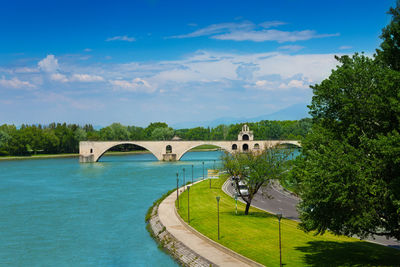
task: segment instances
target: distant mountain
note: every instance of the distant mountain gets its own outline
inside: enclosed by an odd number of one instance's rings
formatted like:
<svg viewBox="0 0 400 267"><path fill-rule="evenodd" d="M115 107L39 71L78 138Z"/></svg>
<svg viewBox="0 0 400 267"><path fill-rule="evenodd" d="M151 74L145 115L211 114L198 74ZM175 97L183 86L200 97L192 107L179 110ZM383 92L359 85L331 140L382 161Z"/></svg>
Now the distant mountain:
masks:
<svg viewBox="0 0 400 267"><path fill-rule="evenodd" d="M95 130L99 130L105 127L101 125L93 125L93 127Z"/></svg>
<svg viewBox="0 0 400 267"><path fill-rule="evenodd" d="M247 122L257 122L263 120L298 120L303 118L310 117L306 103L302 103L300 104L296 104L270 114L249 118L222 117L214 120L209 121L195 122L186 122L173 124L172 127L175 129L191 128L198 127L215 127L222 124L226 125Z"/></svg>

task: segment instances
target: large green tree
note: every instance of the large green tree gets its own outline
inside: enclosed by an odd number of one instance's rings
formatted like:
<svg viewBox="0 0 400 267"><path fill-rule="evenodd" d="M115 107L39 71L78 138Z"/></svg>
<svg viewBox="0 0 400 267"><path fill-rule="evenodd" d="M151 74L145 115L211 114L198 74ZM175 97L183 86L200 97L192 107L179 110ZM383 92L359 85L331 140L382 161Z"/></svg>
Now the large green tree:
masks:
<svg viewBox="0 0 400 267"><path fill-rule="evenodd" d="M151 135L153 141L154 140L171 140L174 134L174 130L172 128L168 127L160 127L154 129Z"/></svg>
<svg viewBox="0 0 400 267"><path fill-rule="evenodd" d="M355 235L361 236L378 235L400 239L400 85L400 2L397 0L397 6L389 11L392 16L389 25L382 30L382 43L373 59L357 54L352 57L345 56L337 59L340 64L329 77L320 84L313 86L314 96L310 107L313 118L313 126L311 131L303 142L303 154L292 173L300 183L302 201L299 207L302 221L301 226L306 231L315 230L319 233L323 233L328 229L338 234Z"/></svg>
<svg viewBox="0 0 400 267"><path fill-rule="evenodd" d="M339 65L326 80L312 87L314 94L310 108L313 119L313 128L302 143L303 149L302 157L293 170L294 174L302 184L301 201L299 208L302 228L307 231L315 230L321 235L328 229L337 234L356 235L363 237L370 235L381 235L400 239L400 81L400 72L390 68L381 60L356 54L352 57L346 56L338 57Z"/></svg>
<svg viewBox="0 0 400 267"><path fill-rule="evenodd" d="M400 0L397 0L397 4L395 8L390 8L388 14L392 15L391 22L383 29L380 37L383 41L380 46L380 49L377 49L377 57L382 61L386 63L391 69L395 70L400 71Z"/></svg>

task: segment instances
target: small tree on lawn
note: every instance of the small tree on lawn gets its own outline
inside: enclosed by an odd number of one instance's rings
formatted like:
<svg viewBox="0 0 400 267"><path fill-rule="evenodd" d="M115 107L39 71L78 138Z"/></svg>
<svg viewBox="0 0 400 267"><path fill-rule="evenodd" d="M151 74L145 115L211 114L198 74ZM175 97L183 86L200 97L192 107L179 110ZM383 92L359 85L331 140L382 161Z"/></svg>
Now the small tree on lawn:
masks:
<svg viewBox="0 0 400 267"><path fill-rule="evenodd" d="M286 169L285 164L290 152L286 149L280 149L276 147L273 147L257 153L235 153L231 154L227 153L222 156L222 163L223 167L230 175L239 178L235 180L235 185L237 189L239 186L239 182L242 181L246 183L248 188L249 195L244 197L238 189L238 195L246 204L245 215L248 215L248 213L252 200L260 188L264 185L268 184L271 179L280 179L282 172Z"/></svg>

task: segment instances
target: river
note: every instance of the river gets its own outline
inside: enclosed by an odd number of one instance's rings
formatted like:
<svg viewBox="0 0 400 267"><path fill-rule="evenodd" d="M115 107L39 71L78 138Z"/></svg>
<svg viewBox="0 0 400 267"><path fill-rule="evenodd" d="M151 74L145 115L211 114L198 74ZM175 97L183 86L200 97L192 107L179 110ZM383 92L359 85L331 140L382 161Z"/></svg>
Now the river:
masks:
<svg viewBox="0 0 400 267"><path fill-rule="evenodd" d="M177 163L158 162L152 154L142 154L102 157L98 163L86 164L79 164L78 159L74 158L10 161L0 162L0 266L143 266L178 266L169 256L160 250L145 228L144 218L148 208L164 193L176 186L176 171L182 176L182 169L186 168L186 178L191 179L191 165L194 165L194 177L203 176L202 161L205 161L205 168L214 168L214 160L219 160L221 151L208 151L206 152L189 152Z"/></svg>

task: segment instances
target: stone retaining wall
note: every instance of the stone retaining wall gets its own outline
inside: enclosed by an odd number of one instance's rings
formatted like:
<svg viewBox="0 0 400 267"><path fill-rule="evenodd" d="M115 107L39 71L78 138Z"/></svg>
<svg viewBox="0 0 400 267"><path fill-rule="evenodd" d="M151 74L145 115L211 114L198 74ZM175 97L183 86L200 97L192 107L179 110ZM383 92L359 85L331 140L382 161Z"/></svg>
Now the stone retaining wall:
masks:
<svg viewBox="0 0 400 267"><path fill-rule="evenodd" d="M203 267L216 266L209 261L202 257L186 246L174 238L165 228L160 221L158 215L158 204L153 208L152 212L148 227L153 237L160 245L163 249L167 250L170 255L183 266L199 266Z"/></svg>

